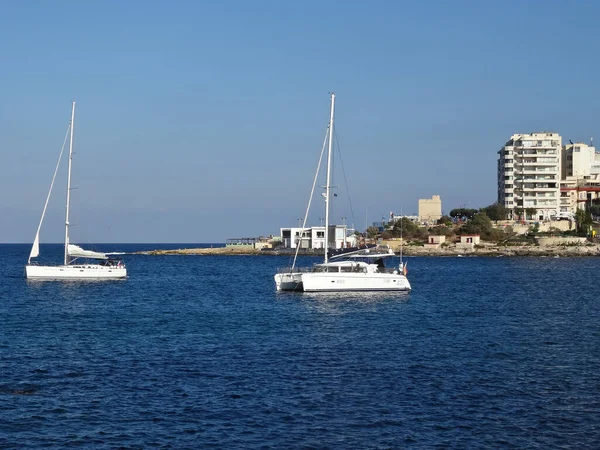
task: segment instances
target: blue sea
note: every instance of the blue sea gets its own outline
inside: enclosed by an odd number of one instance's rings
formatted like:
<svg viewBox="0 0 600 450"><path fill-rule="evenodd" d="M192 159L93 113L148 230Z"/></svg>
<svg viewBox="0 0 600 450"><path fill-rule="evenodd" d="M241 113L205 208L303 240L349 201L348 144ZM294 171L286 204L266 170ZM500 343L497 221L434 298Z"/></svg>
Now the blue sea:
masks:
<svg viewBox="0 0 600 450"><path fill-rule="evenodd" d="M600 299L597 280L600 258L409 258L408 269L413 290L409 293L347 294L276 293L273 278L277 268L289 264L288 256L159 256L125 255L129 278L121 281L85 282L31 282L22 277L30 245L0 245L0 448L123 448L314 449L481 448L576 449L600 447ZM132 252L145 249L191 247L195 244L97 245L96 250ZM41 246L41 252L59 262L63 248L57 245ZM301 264L311 264L319 259L302 257Z"/></svg>

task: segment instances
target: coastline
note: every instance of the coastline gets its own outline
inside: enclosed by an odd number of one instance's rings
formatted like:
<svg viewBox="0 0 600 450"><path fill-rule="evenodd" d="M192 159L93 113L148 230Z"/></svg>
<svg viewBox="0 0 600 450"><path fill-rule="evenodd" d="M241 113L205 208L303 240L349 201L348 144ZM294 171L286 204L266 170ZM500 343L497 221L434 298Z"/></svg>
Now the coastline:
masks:
<svg viewBox="0 0 600 450"><path fill-rule="evenodd" d="M487 244L473 248L466 248L458 246L451 246L436 248L428 248L421 246L405 246L402 250L403 256L442 257L477 256L488 257L520 257L524 256L543 257L567 257L600 256L600 244L586 243L588 244L540 246L535 245L515 246L500 246L492 244ZM291 249L281 250L259 250L249 247L220 247L218 248L190 248L163 250L159 249L147 251L136 252L135 254L154 256L173 256L180 255L213 256L287 256L295 254ZM322 251L303 251L298 254L305 256L322 256Z"/></svg>

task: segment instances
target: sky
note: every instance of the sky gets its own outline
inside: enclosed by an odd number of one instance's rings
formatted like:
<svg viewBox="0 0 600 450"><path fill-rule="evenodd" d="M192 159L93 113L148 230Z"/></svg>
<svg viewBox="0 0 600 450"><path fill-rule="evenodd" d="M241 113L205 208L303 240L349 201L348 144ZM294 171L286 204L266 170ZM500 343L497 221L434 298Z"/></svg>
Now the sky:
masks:
<svg viewBox="0 0 600 450"><path fill-rule="evenodd" d="M330 92L336 92L336 148L333 180L338 194L332 203L331 222L353 225L360 230L393 212L415 215L419 199L440 194L444 213L461 206L479 208L496 202L497 152L513 133L556 131L567 141L588 141L599 134L599 43L600 3L591 1L308 1L105 1L101 2L4 0L0 6L0 243L32 243L69 120L72 101L76 101L72 204L72 236L74 242L223 242L229 238L279 234L280 227L295 226L303 219L329 116ZM63 161L41 233L41 242L63 241L66 174ZM319 225L325 207L318 192L306 225Z"/></svg>

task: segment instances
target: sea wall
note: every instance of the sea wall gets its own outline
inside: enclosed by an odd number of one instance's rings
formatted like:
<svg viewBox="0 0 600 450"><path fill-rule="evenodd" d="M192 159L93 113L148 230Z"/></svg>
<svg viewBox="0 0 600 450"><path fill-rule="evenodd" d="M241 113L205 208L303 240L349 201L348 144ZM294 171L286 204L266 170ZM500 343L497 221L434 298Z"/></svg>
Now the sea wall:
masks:
<svg viewBox="0 0 600 450"><path fill-rule="evenodd" d="M540 237L536 238L536 242L542 247L566 245L585 245L587 241L586 237L566 236L550 236L546 237Z"/></svg>

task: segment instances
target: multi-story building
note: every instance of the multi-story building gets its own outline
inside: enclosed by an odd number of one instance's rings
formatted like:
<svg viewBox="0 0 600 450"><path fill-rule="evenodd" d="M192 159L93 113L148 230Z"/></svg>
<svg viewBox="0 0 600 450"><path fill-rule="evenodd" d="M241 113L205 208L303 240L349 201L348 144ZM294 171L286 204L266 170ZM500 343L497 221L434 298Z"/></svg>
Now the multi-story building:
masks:
<svg viewBox="0 0 600 450"><path fill-rule="evenodd" d="M514 219L525 219L542 220L557 216L559 208L561 169L561 156L562 138L558 133L548 132L538 132L529 134L514 134L498 153L498 202L506 207L509 216Z"/></svg>
<svg viewBox="0 0 600 450"><path fill-rule="evenodd" d="M560 213L573 215L577 209L585 209L585 206L600 198L600 155L593 146L578 142L564 146L562 150L562 177L561 186L560 209Z"/></svg>

